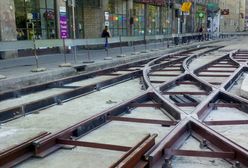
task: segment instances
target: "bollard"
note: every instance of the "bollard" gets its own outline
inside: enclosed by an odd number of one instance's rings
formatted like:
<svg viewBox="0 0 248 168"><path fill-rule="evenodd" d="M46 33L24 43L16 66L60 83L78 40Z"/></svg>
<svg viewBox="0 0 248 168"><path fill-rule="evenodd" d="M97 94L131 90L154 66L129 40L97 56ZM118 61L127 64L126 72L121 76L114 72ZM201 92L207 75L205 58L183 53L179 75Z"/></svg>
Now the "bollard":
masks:
<svg viewBox="0 0 248 168"><path fill-rule="evenodd" d="M179 39L178 41L178 37L174 37L174 44L177 45L178 45Z"/></svg>
<svg viewBox="0 0 248 168"><path fill-rule="evenodd" d="M171 47L170 46L169 42L169 38L167 38L167 48Z"/></svg>
<svg viewBox="0 0 248 168"><path fill-rule="evenodd" d="M187 39L187 45L189 45L190 44L191 36L188 36Z"/></svg>
<svg viewBox="0 0 248 168"><path fill-rule="evenodd" d="M155 36L154 48L150 50L153 51L158 51L157 44L157 40Z"/></svg>
<svg viewBox="0 0 248 168"><path fill-rule="evenodd" d="M133 39L131 42L133 50L133 53L132 51L131 55L135 55L139 53L137 51L136 53L136 48L134 44L134 43Z"/></svg>
<svg viewBox="0 0 248 168"><path fill-rule="evenodd" d="M141 51L141 53L148 53L147 48L147 41L145 37L144 42L144 46L145 50Z"/></svg>
<svg viewBox="0 0 248 168"><path fill-rule="evenodd" d="M35 59L36 64L36 68L31 70L31 72L39 72L46 71L46 68L39 67L39 63L37 53L36 42L34 38L33 39L33 43L34 47L33 45L33 51Z"/></svg>
<svg viewBox="0 0 248 168"><path fill-rule="evenodd" d="M87 56L87 60L82 62L85 63L93 63L96 61L92 60L91 59L90 51L89 48L88 41L86 38L86 42Z"/></svg>
<svg viewBox="0 0 248 168"><path fill-rule="evenodd" d="M120 55L117 55L117 57L125 57L127 55L123 54L122 41L121 36L119 36L120 46L119 44L120 51Z"/></svg>
<svg viewBox="0 0 248 168"><path fill-rule="evenodd" d="M162 46L163 44L163 50L165 47L165 37L163 35L162 41L163 39L162 43L163 41Z"/></svg>
<svg viewBox="0 0 248 168"><path fill-rule="evenodd" d="M73 53L74 63L77 64L77 46L73 46Z"/></svg>
<svg viewBox="0 0 248 168"><path fill-rule="evenodd" d="M69 63L67 63L66 51L66 47L65 40L63 37L63 51L64 55L63 53L64 57L64 63L59 65L59 67L69 67L73 66Z"/></svg>

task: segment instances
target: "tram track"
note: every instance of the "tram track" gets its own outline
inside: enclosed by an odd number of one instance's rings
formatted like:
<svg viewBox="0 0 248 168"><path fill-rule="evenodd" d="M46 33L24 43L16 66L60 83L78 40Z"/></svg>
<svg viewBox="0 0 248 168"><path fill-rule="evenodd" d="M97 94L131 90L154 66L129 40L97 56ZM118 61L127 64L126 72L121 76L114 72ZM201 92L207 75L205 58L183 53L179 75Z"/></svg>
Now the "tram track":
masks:
<svg viewBox="0 0 248 168"><path fill-rule="evenodd" d="M200 67L193 72L188 69L188 65L194 58L215 50L221 47L213 47L211 48L200 48L185 52L171 54L152 60L147 60L141 63L139 62L132 67L128 66L124 68L115 68L108 70L105 74L98 72L98 75L108 75L114 78L107 80L84 87L75 87L73 91L69 91L71 96L66 97L66 93L61 93L61 95L51 96L51 104L42 105L42 108L68 101L77 97L115 85L121 82L135 78L139 78L143 89L148 90L139 95L100 113L98 113L61 131L33 140L29 141L21 148L18 146L0 153L0 158L4 159L0 164L3 166L16 165L30 157L36 157L49 160L49 154L56 155L57 152L66 148L74 149L75 147L88 148L93 148L97 150L111 150L120 152L114 161L110 161L101 166L114 167L162 167L171 166L173 161L172 157L180 155L185 157L192 156L219 158L226 160L228 164L236 166L240 165L244 166L248 166L247 159L247 150L212 130L208 126L213 125L246 124L246 121L229 121L229 123L223 123L223 121L211 121L204 120L210 115L213 110L224 107L229 107L238 109L243 112L247 105L247 101L233 96L225 91L221 90L223 85L232 85L227 82L231 81L232 73L223 75L221 70L210 70L209 67L220 68L233 68L235 73L240 66L227 55L220 58ZM179 148L192 136L205 148L211 150L207 152L191 150L184 150ZM221 73L213 77L225 79L217 84L203 78L208 75L213 78L212 72ZM109 132L113 133L112 139L105 136ZM25 152L33 154L23 159ZM30 112L40 109L40 107L35 106ZM232 66L221 66L224 62ZM129 137L125 142L123 136ZM202 74L204 70L208 74ZM194 51L200 52L195 55ZM78 89L84 90L81 93ZM39 100L41 104L44 100ZM147 129L149 125L148 133L147 135ZM85 151L80 154L84 155ZM242 108L238 107L242 104Z"/></svg>

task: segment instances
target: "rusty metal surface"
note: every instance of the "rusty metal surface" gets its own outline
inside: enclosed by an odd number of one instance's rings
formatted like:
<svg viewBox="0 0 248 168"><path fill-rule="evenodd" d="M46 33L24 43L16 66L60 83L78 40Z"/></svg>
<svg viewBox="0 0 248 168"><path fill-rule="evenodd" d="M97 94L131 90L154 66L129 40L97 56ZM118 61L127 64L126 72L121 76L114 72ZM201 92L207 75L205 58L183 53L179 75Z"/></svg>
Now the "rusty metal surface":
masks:
<svg viewBox="0 0 248 168"><path fill-rule="evenodd" d="M24 160L26 160L31 157L34 156L32 143L36 140L37 140L44 137L48 136L50 134L47 132L43 132L45 133L41 133L35 137L32 138L28 140L27 141L13 147L5 150L6 151L0 151L0 167L5 168L3 167L9 168L7 167L12 167L20 163Z"/></svg>
<svg viewBox="0 0 248 168"><path fill-rule="evenodd" d="M110 167L120 167L124 168L139 167L152 167L160 160L169 160L176 156L186 156L218 158L225 159L229 164L234 164L238 161L243 166L248 167L248 150L237 143L218 133L209 127L212 125L248 125L248 120L216 120L206 121L207 116L214 110L218 108L235 108L247 114L248 100L233 95L227 91L238 78L241 73L247 70L247 65L237 63L241 59L248 59L248 57L243 56L241 50L232 55L227 54L193 71L188 70L188 64L198 57L190 50L187 55L182 53L178 53L164 56L151 61L144 66L142 83L147 89L146 93L129 100L110 109L102 112L61 131L51 135L45 134L28 141L23 145L18 146L6 152L0 153L0 166L12 166L32 156L40 157L44 157L61 148L65 145L121 151L126 153ZM157 135L148 135L141 140L138 144L133 147L121 146L116 145L91 142L78 141L77 139L112 121L130 122L150 124L158 124L162 126L173 126L173 129L157 143L154 142ZM123 117L122 115L127 113L133 108L151 108L164 109L170 116L170 120L161 120L138 118ZM101 83L101 87L107 86L115 82L129 78L142 76L140 70L131 71L127 70L129 74L125 76L115 72L118 68L105 71L90 75L100 75L104 74L118 77L114 81L105 81ZM211 151L182 150L181 147L189 137L193 137L202 145ZM197 86L199 91L184 90L176 91L169 91L169 89L181 86L179 85ZM223 82L211 81L211 82L201 79L202 76L214 77L218 78L223 76L226 80ZM167 76L173 78L167 81L154 81L149 78L153 76ZM172 101L174 95L186 95L184 98L178 97L182 102ZM179 108L188 107L195 109L191 113L187 113ZM226 68L228 71L222 70L209 70L210 67L221 68ZM178 74L166 74L168 71L181 72ZM201 75L200 72L213 72L217 74L207 74ZM198 101L198 96L206 96L204 100ZM222 72L230 72L230 75L223 75ZM6 93L7 97L11 97L13 93ZM205 53L215 50L211 48L207 51L201 53ZM125 72L125 66L120 69ZM178 69L163 69L168 67ZM228 70L229 68L236 68L236 70ZM162 84L158 86L154 86L154 84ZM94 85L95 88L100 85ZM66 79L70 81L73 79ZM159 74L164 72L165 74Z"/></svg>
<svg viewBox="0 0 248 168"><path fill-rule="evenodd" d="M185 91L174 92L166 91L170 88L179 86L183 84L188 85L195 85L196 83L192 81L178 81L180 78L161 84L160 89L161 92L157 92L157 88L153 87L151 82L149 85L149 78L146 78L147 85L157 94L176 95L180 94L203 95L208 95L207 99L200 103L194 112L199 116L196 120L191 114L187 114L187 118L179 122L177 126L160 142L158 146L145 155L149 158L149 167L153 167L158 161L164 159L169 160L174 156L179 155L188 156L221 158L227 160L229 163L234 165L236 161L240 162L242 166L248 166L248 150L240 146L236 143L230 140L224 136L217 133L208 127L208 125L241 125L248 124L247 120L208 121L204 121L207 116L211 113L211 111L217 108L235 108L245 112L248 104L248 101L233 95L221 89L225 86L226 88L232 86L232 85L238 77L247 67L238 63L228 54L198 68L192 72L188 68L188 64L193 61L189 59L195 59L197 56L191 56L185 60L182 66L193 78L198 79L199 82L205 84L200 87L202 88L208 86L215 90L211 93L205 92L194 92L185 90ZM207 141L207 147L212 150L211 152L201 151L181 150L180 147L191 135L199 141ZM221 82L211 81L210 83L199 78L202 77L225 77L227 81ZM149 74L149 66L146 66L143 75ZM210 70L207 68L225 68L225 70ZM200 72L213 72L217 74L200 74ZM178 108L175 106L183 106L183 103L176 103L173 108ZM220 74L224 72L232 73L229 75ZM236 68L236 70L228 70L228 68ZM213 85L221 85L221 87L217 87ZM151 65L154 63L148 63ZM189 105L193 105L191 102Z"/></svg>

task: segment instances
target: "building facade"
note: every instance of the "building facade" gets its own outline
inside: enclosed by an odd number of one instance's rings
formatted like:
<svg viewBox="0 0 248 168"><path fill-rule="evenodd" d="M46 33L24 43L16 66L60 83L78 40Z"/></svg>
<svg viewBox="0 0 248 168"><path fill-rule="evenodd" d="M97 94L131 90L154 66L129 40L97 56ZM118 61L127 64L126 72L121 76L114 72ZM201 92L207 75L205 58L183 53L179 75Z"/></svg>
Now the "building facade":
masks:
<svg viewBox="0 0 248 168"><path fill-rule="evenodd" d="M133 35L138 36L162 34L181 33L185 33L196 32L198 27L202 24L206 25L206 0L193 1L192 7L188 13L181 12L180 8L184 0L99 0L7 0L0 2L1 16L0 25L1 31L0 35L1 41L18 40L45 39L52 39L61 38L61 19L63 14L67 22L66 26L68 27L66 33L68 38L95 38L100 37L101 32L105 25L109 26L112 36L129 36ZM199 13L205 13L201 17Z"/></svg>
<svg viewBox="0 0 248 168"><path fill-rule="evenodd" d="M65 12L67 24L67 38L95 38L100 37L101 32L105 25L109 26L112 36L138 36L164 34L179 33L189 33L198 31L200 26L207 30L213 31L217 29L222 32L233 31L243 31L247 26L248 17L247 14L247 0L238 0L238 2L229 0L191 0L192 5L189 12L182 12L181 9L182 4L190 0L7 0L0 2L1 15L0 26L1 31L0 35L1 41L18 40L30 40L34 38L39 39L52 39L61 38L61 14Z"/></svg>
<svg viewBox="0 0 248 168"><path fill-rule="evenodd" d="M247 0L238 0L234 1L224 0L220 0L220 32L229 32L244 31L245 25L245 10L246 6L245 1Z"/></svg>
<svg viewBox="0 0 248 168"><path fill-rule="evenodd" d="M248 31L248 0L246 0L245 3L245 31Z"/></svg>

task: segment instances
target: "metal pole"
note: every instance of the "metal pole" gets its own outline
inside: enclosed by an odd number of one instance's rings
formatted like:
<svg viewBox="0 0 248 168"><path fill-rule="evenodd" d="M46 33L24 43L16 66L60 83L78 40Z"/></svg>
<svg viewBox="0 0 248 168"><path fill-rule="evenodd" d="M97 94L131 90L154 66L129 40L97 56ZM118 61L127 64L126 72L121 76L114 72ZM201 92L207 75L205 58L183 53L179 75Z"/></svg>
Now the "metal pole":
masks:
<svg viewBox="0 0 248 168"><path fill-rule="evenodd" d="M33 38L34 49L34 53L36 65L37 70L39 67L38 60L37 51L36 47L35 38Z"/></svg>
<svg viewBox="0 0 248 168"><path fill-rule="evenodd" d="M240 24L240 18L241 20L240 14L241 10L240 12L241 3L240 2L242 1L239 0L239 11L238 15L239 15L238 19L239 19L238 23L239 23L238 31L242 30L240 28L241 25Z"/></svg>
<svg viewBox="0 0 248 168"><path fill-rule="evenodd" d="M73 24L72 22L73 34L73 39L76 39L76 34L75 30L76 32L75 27L75 0L72 0L72 7L71 5L72 9L72 20Z"/></svg>
<svg viewBox="0 0 248 168"><path fill-rule="evenodd" d="M63 42L64 56L64 62L66 65L67 61L66 56L66 52L65 39L63 37Z"/></svg>
<svg viewBox="0 0 248 168"><path fill-rule="evenodd" d="M35 72L41 72L46 70L46 68L40 68L39 65L37 53L36 42L34 36L33 38L34 52L35 59L36 65L36 69L33 69L30 71Z"/></svg>
<svg viewBox="0 0 248 168"><path fill-rule="evenodd" d="M71 5L72 9L72 21L73 23L72 22L73 32L73 39L76 39L76 35L75 20L75 0L72 0L72 7ZM74 53L73 51L74 62L76 65L77 61L76 53L77 55L76 46L73 46Z"/></svg>
<svg viewBox="0 0 248 168"><path fill-rule="evenodd" d="M88 41L86 38L86 42L87 56L87 60L83 61L83 63L93 63L96 61L91 60L90 50L89 47Z"/></svg>
<svg viewBox="0 0 248 168"><path fill-rule="evenodd" d="M123 55L122 43L121 36L119 36L120 46L120 53L122 57Z"/></svg>

